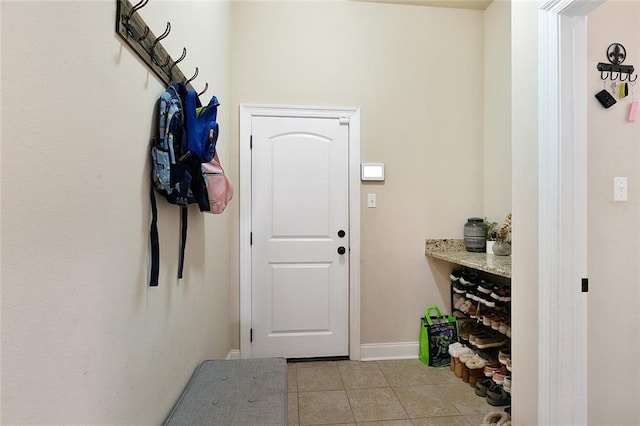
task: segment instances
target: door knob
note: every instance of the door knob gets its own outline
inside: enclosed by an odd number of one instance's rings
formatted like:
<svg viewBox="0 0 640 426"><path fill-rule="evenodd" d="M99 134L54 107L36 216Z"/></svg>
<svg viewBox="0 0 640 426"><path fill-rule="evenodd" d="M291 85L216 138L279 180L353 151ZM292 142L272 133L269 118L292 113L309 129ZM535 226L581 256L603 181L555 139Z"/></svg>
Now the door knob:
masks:
<svg viewBox="0 0 640 426"><path fill-rule="evenodd" d="M338 254L342 255L345 254L346 250L345 247L341 246L337 249Z"/></svg>
<svg viewBox="0 0 640 426"><path fill-rule="evenodd" d="M344 230L339 230L338 232L338 236L341 238L343 238L346 234Z"/></svg>

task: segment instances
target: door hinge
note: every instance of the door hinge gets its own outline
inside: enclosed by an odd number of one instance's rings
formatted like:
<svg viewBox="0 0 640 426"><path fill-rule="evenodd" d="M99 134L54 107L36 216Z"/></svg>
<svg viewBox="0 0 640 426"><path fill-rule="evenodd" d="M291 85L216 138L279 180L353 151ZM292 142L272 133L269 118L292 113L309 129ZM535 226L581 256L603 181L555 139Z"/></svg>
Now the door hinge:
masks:
<svg viewBox="0 0 640 426"><path fill-rule="evenodd" d="M250 232L250 245L252 245L253 241L252 232Z"/></svg>
<svg viewBox="0 0 640 426"><path fill-rule="evenodd" d="M583 293L587 293L588 291L588 278L582 278L581 283L582 287L582 291Z"/></svg>
<svg viewBox="0 0 640 426"><path fill-rule="evenodd" d="M252 135L250 135L250 149L252 149Z"/></svg>
<svg viewBox="0 0 640 426"><path fill-rule="evenodd" d="M251 327L250 332L250 344L253 340L253 330Z"/></svg>

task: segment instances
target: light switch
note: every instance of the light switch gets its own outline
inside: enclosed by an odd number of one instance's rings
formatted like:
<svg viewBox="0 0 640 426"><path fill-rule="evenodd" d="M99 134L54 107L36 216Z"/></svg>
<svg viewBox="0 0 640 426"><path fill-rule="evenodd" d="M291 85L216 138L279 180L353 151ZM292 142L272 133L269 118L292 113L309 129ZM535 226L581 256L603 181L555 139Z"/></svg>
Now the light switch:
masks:
<svg viewBox="0 0 640 426"><path fill-rule="evenodd" d="M368 208L376 208L376 194L374 193L369 193L368 196L367 200L367 204Z"/></svg>
<svg viewBox="0 0 640 426"><path fill-rule="evenodd" d="M628 186L627 177L614 177L613 188L614 191L613 196L614 201L619 202L628 201Z"/></svg>

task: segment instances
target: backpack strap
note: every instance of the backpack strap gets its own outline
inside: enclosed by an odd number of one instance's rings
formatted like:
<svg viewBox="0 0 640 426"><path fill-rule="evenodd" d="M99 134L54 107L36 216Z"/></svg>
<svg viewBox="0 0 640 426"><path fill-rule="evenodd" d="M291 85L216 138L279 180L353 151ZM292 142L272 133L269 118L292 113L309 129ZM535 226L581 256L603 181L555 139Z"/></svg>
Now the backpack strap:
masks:
<svg viewBox="0 0 640 426"><path fill-rule="evenodd" d="M150 233L151 257L150 286L158 286L159 272L159 241L157 225L157 208L154 188L152 184L150 187L150 194L152 218L151 222Z"/></svg>
<svg viewBox="0 0 640 426"><path fill-rule="evenodd" d="M187 238L188 212L188 206L181 206L181 235L180 248L178 270L178 279L183 279L183 273L185 253L186 243Z"/></svg>

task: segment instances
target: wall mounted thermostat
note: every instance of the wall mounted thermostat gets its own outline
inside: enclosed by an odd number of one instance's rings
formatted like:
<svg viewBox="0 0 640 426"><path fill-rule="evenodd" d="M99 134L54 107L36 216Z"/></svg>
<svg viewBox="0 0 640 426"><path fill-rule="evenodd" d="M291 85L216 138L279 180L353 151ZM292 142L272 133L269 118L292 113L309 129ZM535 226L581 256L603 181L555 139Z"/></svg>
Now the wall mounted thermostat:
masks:
<svg viewBox="0 0 640 426"><path fill-rule="evenodd" d="M361 163L361 181L384 181L384 163Z"/></svg>

